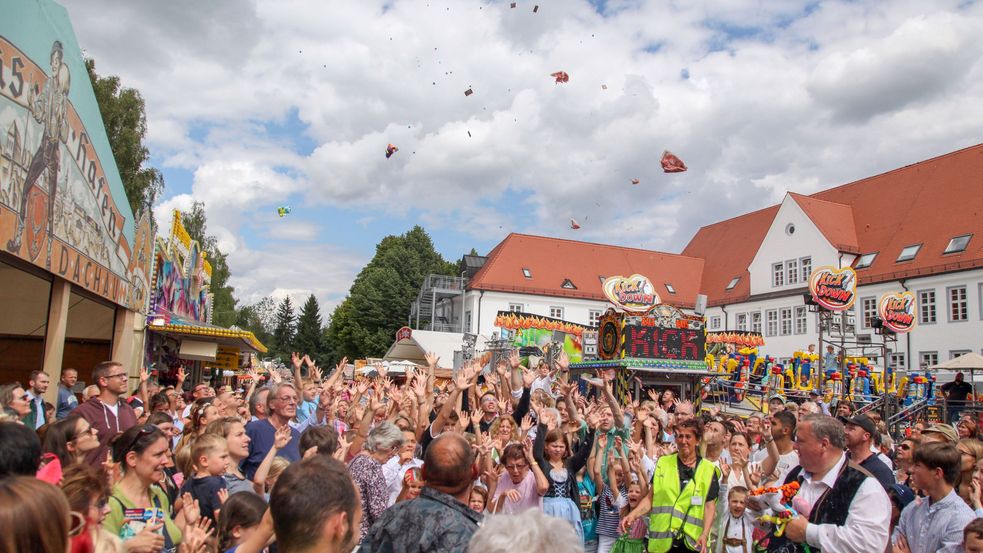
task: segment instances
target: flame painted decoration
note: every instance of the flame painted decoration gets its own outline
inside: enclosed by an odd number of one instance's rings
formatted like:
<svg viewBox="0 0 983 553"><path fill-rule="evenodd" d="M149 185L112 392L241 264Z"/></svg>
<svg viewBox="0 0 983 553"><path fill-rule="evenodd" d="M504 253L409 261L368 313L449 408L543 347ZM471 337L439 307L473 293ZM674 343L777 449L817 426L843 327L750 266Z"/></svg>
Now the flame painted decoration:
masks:
<svg viewBox="0 0 983 553"><path fill-rule="evenodd" d="M553 318L514 312L503 311L499 311L494 324L495 327L503 328L508 330L541 329L553 331L559 331L579 337L581 337L584 331L589 329L587 327Z"/></svg>
<svg viewBox="0 0 983 553"><path fill-rule="evenodd" d="M916 323L915 295L911 292L906 291L886 294L881 297L878 303L878 313L885 326L895 333L903 334L911 331Z"/></svg>
<svg viewBox="0 0 983 553"><path fill-rule="evenodd" d="M763 337L760 333L750 332L707 332L706 341L707 344L732 344L749 347L756 347L765 345Z"/></svg>
<svg viewBox="0 0 983 553"><path fill-rule="evenodd" d="M615 305L626 311L634 313L646 313L662 302L660 297L649 280L643 275L635 274L628 277L614 276L605 279L602 289L606 297Z"/></svg>
<svg viewBox="0 0 983 553"><path fill-rule="evenodd" d="M856 288L857 280L855 271L849 267L840 269L830 266L816 268L810 277L809 284L809 289L814 301L827 310L836 312L845 311L853 305L856 299Z"/></svg>

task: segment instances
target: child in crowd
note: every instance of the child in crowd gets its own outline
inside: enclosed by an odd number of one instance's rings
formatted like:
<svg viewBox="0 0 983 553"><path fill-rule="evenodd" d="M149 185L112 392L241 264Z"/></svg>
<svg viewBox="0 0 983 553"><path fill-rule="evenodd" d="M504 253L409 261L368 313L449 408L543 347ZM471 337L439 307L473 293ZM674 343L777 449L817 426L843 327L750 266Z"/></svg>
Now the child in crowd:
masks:
<svg viewBox="0 0 983 553"><path fill-rule="evenodd" d="M192 479L186 479L182 488L182 493L190 493L193 498L198 501L201 515L215 522L225 498L228 497L227 485L224 475L227 471L230 459L226 439L216 434L204 434L195 440L191 453L195 471Z"/></svg>
<svg viewBox="0 0 983 553"><path fill-rule="evenodd" d="M240 549L251 551L257 551L264 550L271 540L273 531L269 517L264 520L264 515L267 510L267 503L259 496L249 492L233 494L223 505L218 518L217 535L218 553L235 553Z"/></svg>
<svg viewBox="0 0 983 553"><path fill-rule="evenodd" d="M644 516L637 519L629 530L620 536L611 549L611 553L643 553L645 549L645 538L648 532L649 524L649 516ZM627 505L621 509L620 517L623 517L639 505L640 500L647 494L647 487L643 480L639 480L633 473L633 481L627 486Z"/></svg>
<svg viewBox="0 0 983 553"><path fill-rule="evenodd" d="M746 508L748 493L748 489L741 486L733 486L728 493L728 515L720 522L722 530L720 544L718 551L722 553L746 553L754 550L752 535L755 520L752 514Z"/></svg>
<svg viewBox="0 0 983 553"><path fill-rule="evenodd" d="M596 529L598 537L598 553L610 553L615 542L620 536L621 512L628 504L626 483L630 474L627 458L620 454L620 448L612 448L608 452L608 482L603 484L600 496L598 519ZM617 459L621 462L615 463L615 453L618 449ZM597 482L603 482L599 477Z"/></svg>
<svg viewBox="0 0 983 553"><path fill-rule="evenodd" d="M963 549L965 553L983 553L983 518L976 518L965 527L964 532Z"/></svg>
<svg viewBox="0 0 983 553"><path fill-rule="evenodd" d="M423 487L423 481L421 469L418 467L412 467L404 473L402 490L396 500L397 503L414 499L418 497Z"/></svg>
<svg viewBox="0 0 983 553"><path fill-rule="evenodd" d="M480 485L475 485L472 489L469 500L469 507L476 512L481 513L485 512L486 504L487 506L488 489Z"/></svg>

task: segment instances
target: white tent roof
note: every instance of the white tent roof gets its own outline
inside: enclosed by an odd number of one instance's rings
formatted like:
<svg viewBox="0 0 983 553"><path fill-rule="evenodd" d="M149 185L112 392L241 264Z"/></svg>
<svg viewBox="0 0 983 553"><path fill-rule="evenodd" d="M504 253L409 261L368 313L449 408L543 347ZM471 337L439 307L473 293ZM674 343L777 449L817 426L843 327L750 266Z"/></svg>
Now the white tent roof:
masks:
<svg viewBox="0 0 983 553"><path fill-rule="evenodd" d="M425 353L434 352L439 358L438 367L452 368L454 363L454 352L462 349L464 335L460 333L454 333L419 330L413 330L410 338L397 341L389 349L382 359L386 361L406 360L422 366L426 366ZM481 351L487 338L483 336L478 336L475 348Z"/></svg>
<svg viewBox="0 0 983 553"><path fill-rule="evenodd" d="M953 370L957 371L966 370L983 370L983 356L974 352L970 352L945 362L929 367L932 370Z"/></svg>

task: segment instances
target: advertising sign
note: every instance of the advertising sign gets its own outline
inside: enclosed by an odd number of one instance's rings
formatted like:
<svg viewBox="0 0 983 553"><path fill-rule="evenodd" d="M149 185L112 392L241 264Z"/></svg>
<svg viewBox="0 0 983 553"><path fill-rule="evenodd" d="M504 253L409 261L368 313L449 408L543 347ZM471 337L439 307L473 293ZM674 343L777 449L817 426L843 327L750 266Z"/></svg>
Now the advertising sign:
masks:
<svg viewBox="0 0 983 553"><path fill-rule="evenodd" d="M857 279L855 271L850 266L840 269L830 266L826 266L815 269L809 279L809 289L814 301L825 309L835 312L845 311L853 305L856 299L856 291Z"/></svg>
<svg viewBox="0 0 983 553"><path fill-rule="evenodd" d="M134 219L108 141L94 93L65 9L49 0L0 1L0 113L0 249L66 279L117 304L141 308L149 283L141 279L139 295L131 293L134 241ZM145 271L138 278L147 279Z"/></svg>
<svg viewBox="0 0 983 553"><path fill-rule="evenodd" d="M602 290L610 302L627 312L638 313L647 313L657 305L661 303L661 299L651 282L645 276L634 274L628 277L614 276L605 279L602 285Z"/></svg>
<svg viewBox="0 0 983 553"><path fill-rule="evenodd" d="M705 346L706 340L705 331L699 330L633 325L626 324L622 330L622 357L650 359L673 359L693 361L700 361L704 359L706 354Z"/></svg>
<svg viewBox="0 0 983 553"><path fill-rule="evenodd" d="M878 303L878 313L885 327L896 333L901 334L909 332L914 328L916 321L916 307L914 294L908 291L885 294L881 297Z"/></svg>
<svg viewBox="0 0 983 553"><path fill-rule="evenodd" d="M412 336L412 328L405 326L399 329L396 333L396 342L403 340L410 339Z"/></svg>

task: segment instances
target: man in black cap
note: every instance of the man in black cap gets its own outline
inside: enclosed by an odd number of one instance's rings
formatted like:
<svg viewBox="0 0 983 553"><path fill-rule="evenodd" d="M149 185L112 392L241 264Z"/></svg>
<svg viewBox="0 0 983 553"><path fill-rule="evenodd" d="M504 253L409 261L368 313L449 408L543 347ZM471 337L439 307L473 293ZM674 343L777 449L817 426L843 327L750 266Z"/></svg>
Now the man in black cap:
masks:
<svg viewBox="0 0 983 553"><path fill-rule="evenodd" d="M878 459L873 448L873 436L877 431L875 423L865 415L859 415L851 418L840 417L845 426L845 437L850 460L869 472L879 481L886 491L895 484L894 476L890 468Z"/></svg>

